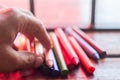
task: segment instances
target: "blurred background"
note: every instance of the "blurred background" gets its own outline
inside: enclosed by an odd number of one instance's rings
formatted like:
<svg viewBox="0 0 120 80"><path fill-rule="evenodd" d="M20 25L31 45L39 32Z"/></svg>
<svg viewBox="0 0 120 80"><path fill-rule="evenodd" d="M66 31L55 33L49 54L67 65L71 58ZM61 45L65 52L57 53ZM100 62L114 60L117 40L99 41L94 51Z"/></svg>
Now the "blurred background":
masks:
<svg viewBox="0 0 120 80"><path fill-rule="evenodd" d="M120 39L120 6L119 4L120 0L0 0L0 4L2 5L6 5L7 6L21 8L32 12L36 17L37 18L42 21L46 28L52 30L57 27L70 27L77 26L81 29L85 31L87 31L89 32L85 32L109 53L107 54L117 54L117 56L120 56L119 51L120 53L120 45L118 44ZM89 33L90 30L91 32Z"/></svg>
<svg viewBox="0 0 120 80"><path fill-rule="evenodd" d="M48 29L52 29L56 27L64 27L73 26L78 26L83 29L87 29L91 28L96 29L120 29L120 9L119 0L0 0L0 4L9 6L14 7L22 8L30 11L33 12L36 17L41 20Z"/></svg>

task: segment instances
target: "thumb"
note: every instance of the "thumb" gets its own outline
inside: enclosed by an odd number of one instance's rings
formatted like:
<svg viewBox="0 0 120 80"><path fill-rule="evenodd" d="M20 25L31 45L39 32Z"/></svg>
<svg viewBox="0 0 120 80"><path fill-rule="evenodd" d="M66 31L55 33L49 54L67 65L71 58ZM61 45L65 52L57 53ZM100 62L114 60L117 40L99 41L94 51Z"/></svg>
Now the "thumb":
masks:
<svg viewBox="0 0 120 80"><path fill-rule="evenodd" d="M43 63L44 57L42 54L35 54L30 52L24 51L18 51L14 50L11 46L5 44L1 44L0 49L0 72L9 72L21 69L24 69L33 67L37 67L41 65Z"/></svg>
<svg viewBox="0 0 120 80"><path fill-rule="evenodd" d="M19 51L18 54L18 64L17 68L20 69L24 69L32 67L37 67L41 65L42 65L42 64L44 60L44 56L41 54L37 55L33 53L25 51Z"/></svg>

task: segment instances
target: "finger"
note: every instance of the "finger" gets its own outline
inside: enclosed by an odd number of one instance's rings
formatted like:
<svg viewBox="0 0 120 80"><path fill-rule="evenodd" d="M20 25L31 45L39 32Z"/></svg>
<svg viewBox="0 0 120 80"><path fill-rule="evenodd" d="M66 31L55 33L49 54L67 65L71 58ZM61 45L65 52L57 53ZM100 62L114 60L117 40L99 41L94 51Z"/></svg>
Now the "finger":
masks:
<svg viewBox="0 0 120 80"><path fill-rule="evenodd" d="M19 10L25 14L32 16L35 16L29 11L25 11L27 10L21 9L19 7Z"/></svg>
<svg viewBox="0 0 120 80"><path fill-rule="evenodd" d="M38 54L45 54L43 56L45 57L45 61L48 67L51 68L53 65L53 61L51 53L51 49L49 52L46 52L46 50L44 50L43 46L37 41L35 41L35 53Z"/></svg>
<svg viewBox="0 0 120 80"><path fill-rule="evenodd" d="M21 52L22 51L22 53L19 53L19 55L24 55L22 57L26 57L24 56L26 53L27 55L34 55L35 56L35 64L34 64L34 67L39 67L42 63L44 59L43 55L40 54L37 55L37 54L31 53L32 50L32 47L30 47L31 45L30 45L30 41L24 35L21 34L20 35L19 37L18 40L20 40L20 41L18 41L16 40L16 42L18 42L19 44L18 44L18 50L19 50L19 52ZM22 50L28 50L23 52ZM28 52L27 51L28 51ZM23 54L24 53L24 54ZM24 67L24 66L23 67Z"/></svg>
<svg viewBox="0 0 120 80"><path fill-rule="evenodd" d="M48 52L45 51L45 61L48 67L51 68L53 65L53 59L52 54L52 50L51 50Z"/></svg>
<svg viewBox="0 0 120 80"><path fill-rule="evenodd" d="M23 51L19 51L17 55L18 55L18 64L17 69L24 69L26 68L33 67L35 64L36 59L35 61L35 55L29 52Z"/></svg>
<svg viewBox="0 0 120 80"><path fill-rule="evenodd" d="M5 7L0 7L0 14L9 13L7 12L11 11L11 8Z"/></svg>
<svg viewBox="0 0 120 80"><path fill-rule="evenodd" d="M24 51L20 51L18 55L19 55L19 57L18 64L19 64L17 68L19 69L23 69L33 67L37 67L41 66L44 60L43 55L36 55L32 53Z"/></svg>
<svg viewBox="0 0 120 80"><path fill-rule="evenodd" d="M30 17L30 18L27 25L25 26L24 27L24 31L23 32L28 35L36 37L40 42L46 49L47 50L48 50L52 47L50 39L47 32L45 28L40 22L40 21L34 18L35 17Z"/></svg>
<svg viewBox="0 0 120 80"><path fill-rule="evenodd" d="M11 46L4 44L3 43L0 47L0 54L1 52L0 57L0 71L3 72L9 72L21 69L31 68L32 67L36 67L36 64L38 66L39 65L40 66L43 62L44 59L42 55L36 55L30 52L24 51L18 51L14 50Z"/></svg>
<svg viewBox="0 0 120 80"><path fill-rule="evenodd" d="M34 49L35 47L35 52L36 56L40 56L41 54L41 56L44 60L44 50L41 44L36 40L35 39L35 44ZM38 66L36 63L35 67L39 67L39 63ZM37 62L39 62L38 60Z"/></svg>

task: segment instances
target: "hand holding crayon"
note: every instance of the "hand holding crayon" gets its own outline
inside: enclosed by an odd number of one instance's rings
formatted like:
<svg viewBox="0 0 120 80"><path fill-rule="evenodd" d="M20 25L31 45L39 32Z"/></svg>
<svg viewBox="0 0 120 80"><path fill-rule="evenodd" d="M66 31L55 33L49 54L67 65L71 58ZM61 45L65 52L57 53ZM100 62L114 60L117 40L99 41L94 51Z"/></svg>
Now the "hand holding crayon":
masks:
<svg viewBox="0 0 120 80"><path fill-rule="evenodd" d="M80 33L75 29L69 28L65 28L63 31L62 28L57 28L53 31L55 32L50 32L50 37L53 43L53 48L49 50L51 51L46 52L42 45L41 44L38 40L34 40L31 44L29 40L24 35L22 36L20 35L18 36L19 38L18 42L14 42L18 44L16 45L18 48L18 50L27 50L27 51L35 53L37 55L41 54L42 55L44 56L42 57L46 59L44 64L48 65L46 66L50 71L49 75L50 73L53 77L57 77L61 74L62 77L67 77L68 73L68 69L70 70L75 69L76 65L78 65L80 61L81 63L88 73L92 74L95 70L95 66L94 66L89 58L89 57L94 59L97 60L99 59L99 54L98 54L99 52L101 57L104 51L98 47L89 39L90 38L83 37L87 35L86 34L82 35L84 34L80 32ZM43 68L44 70L46 72L46 68ZM38 64L40 61L42 60L38 60ZM21 43L22 44L19 44L17 43ZM32 47L31 45L32 43Z"/></svg>

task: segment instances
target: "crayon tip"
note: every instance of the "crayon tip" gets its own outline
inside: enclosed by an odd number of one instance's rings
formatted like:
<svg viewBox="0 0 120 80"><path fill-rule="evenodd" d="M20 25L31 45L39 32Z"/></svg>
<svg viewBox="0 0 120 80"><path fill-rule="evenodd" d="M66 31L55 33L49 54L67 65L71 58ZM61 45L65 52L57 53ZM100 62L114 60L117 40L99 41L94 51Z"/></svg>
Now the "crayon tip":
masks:
<svg viewBox="0 0 120 80"><path fill-rule="evenodd" d="M99 54L97 53L96 53L92 56L95 57L96 60L99 60L100 58Z"/></svg>
<svg viewBox="0 0 120 80"><path fill-rule="evenodd" d="M100 58L105 58L107 54L106 51L104 51L100 54Z"/></svg>
<svg viewBox="0 0 120 80"><path fill-rule="evenodd" d="M74 64L70 64L72 65L68 65L68 69L70 70L74 69L75 65L74 67Z"/></svg>
<svg viewBox="0 0 120 80"><path fill-rule="evenodd" d="M89 73L93 73L95 71L95 67L91 66L88 71Z"/></svg>
<svg viewBox="0 0 120 80"><path fill-rule="evenodd" d="M75 57L72 59L73 64L78 65L79 63L79 59Z"/></svg>
<svg viewBox="0 0 120 80"><path fill-rule="evenodd" d="M67 77L69 72L67 69L62 71L61 72L62 77Z"/></svg>
<svg viewBox="0 0 120 80"><path fill-rule="evenodd" d="M52 60L48 60L46 63L49 68L51 68L53 65L53 61Z"/></svg>

